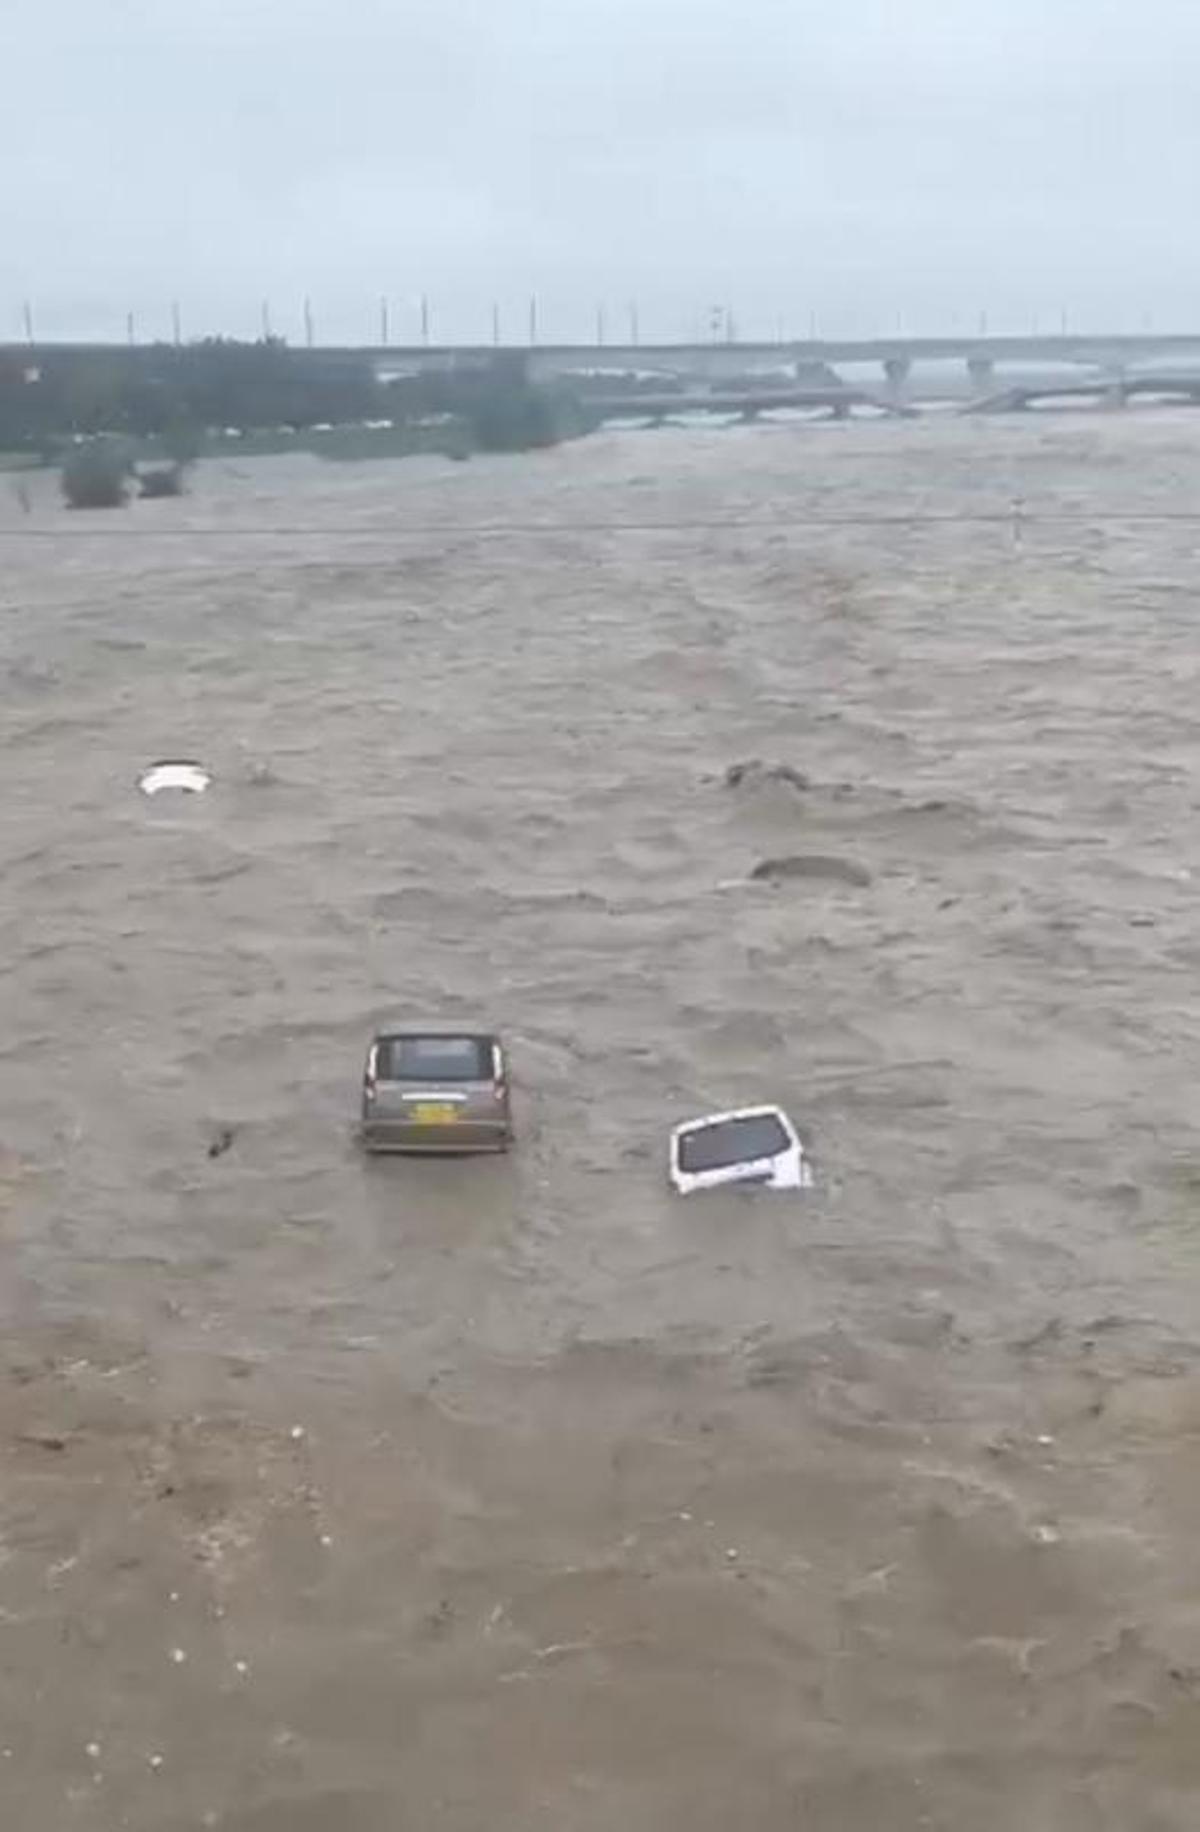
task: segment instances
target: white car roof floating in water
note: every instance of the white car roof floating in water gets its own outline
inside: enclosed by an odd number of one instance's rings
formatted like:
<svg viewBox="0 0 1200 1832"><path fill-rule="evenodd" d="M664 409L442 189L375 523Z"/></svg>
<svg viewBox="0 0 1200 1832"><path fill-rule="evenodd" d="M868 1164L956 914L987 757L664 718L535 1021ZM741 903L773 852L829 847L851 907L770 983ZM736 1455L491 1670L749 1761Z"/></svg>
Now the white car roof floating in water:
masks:
<svg viewBox="0 0 1200 1832"><path fill-rule="evenodd" d="M798 1132L784 1111L772 1104L715 1113L682 1123L671 1131L669 1146L669 1176L675 1191L684 1195L737 1183L753 1183L779 1191L811 1188L813 1174Z"/></svg>
<svg viewBox="0 0 1200 1832"><path fill-rule="evenodd" d="M164 791L171 790L194 794L202 794L209 787L212 780L211 774L197 763L190 761L163 761L148 768L140 775L138 786L145 795L152 797Z"/></svg>

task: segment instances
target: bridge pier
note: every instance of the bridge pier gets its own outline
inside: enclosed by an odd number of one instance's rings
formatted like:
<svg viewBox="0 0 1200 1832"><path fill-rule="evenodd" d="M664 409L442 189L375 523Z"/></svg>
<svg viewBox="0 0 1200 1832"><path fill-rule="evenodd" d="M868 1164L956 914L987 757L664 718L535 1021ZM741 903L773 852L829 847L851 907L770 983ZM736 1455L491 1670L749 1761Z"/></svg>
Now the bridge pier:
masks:
<svg viewBox="0 0 1200 1832"><path fill-rule="evenodd" d="M995 384L995 360L989 356L973 355L967 358L966 368L973 392L977 395L983 395L993 391Z"/></svg>
<svg viewBox="0 0 1200 1832"><path fill-rule="evenodd" d="M912 359L905 357L891 356L884 359L883 367L887 391L892 400L901 400L905 396L912 367Z"/></svg>
<svg viewBox="0 0 1200 1832"><path fill-rule="evenodd" d="M539 379L536 370L536 356L533 350L515 349L494 350L486 359L486 367L496 381L514 387L525 387Z"/></svg>

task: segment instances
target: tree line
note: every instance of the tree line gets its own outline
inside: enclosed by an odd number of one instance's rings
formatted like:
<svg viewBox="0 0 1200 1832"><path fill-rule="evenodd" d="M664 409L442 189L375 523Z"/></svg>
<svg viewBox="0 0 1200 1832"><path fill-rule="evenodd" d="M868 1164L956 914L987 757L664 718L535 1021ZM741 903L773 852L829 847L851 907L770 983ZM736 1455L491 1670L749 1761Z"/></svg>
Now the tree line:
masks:
<svg viewBox="0 0 1200 1832"><path fill-rule="evenodd" d="M328 364L275 338L253 343L217 338L179 346L158 346L149 351L110 351L64 356L31 352L0 359L0 450L54 455L65 442L101 433L162 440L180 456L193 456L206 435L228 429L250 432L358 424L370 421L419 421L446 415L462 422L478 449L515 450L551 444L585 430L585 416L572 396L528 383L521 360L501 352L485 366L380 381L369 362Z"/></svg>

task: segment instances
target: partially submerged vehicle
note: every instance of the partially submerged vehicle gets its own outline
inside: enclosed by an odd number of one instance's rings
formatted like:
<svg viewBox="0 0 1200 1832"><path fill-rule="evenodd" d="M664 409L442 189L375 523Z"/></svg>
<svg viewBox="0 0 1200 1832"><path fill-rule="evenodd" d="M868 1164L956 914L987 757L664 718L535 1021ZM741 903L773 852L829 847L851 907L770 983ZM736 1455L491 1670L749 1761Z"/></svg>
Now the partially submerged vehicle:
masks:
<svg viewBox="0 0 1200 1832"><path fill-rule="evenodd" d="M211 774L201 765L193 761L161 761L143 771L137 784L146 796L152 797L164 791L179 791L192 794L203 794L211 784Z"/></svg>
<svg viewBox="0 0 1200 1832"><path fill-rule="evenodd" d="M407 1030L379 1032L370 1044L363 1079L361 1137L368 1151L431 1154L506 1151L512 1142L511 1098L506 1058L499 1038L489 1033Z"/></svg>
<svg viewBox="0 0 1200 1832"><path fill-rule="evenodd" d="M683 1195L736 1183L752 1183L778 1190L811 1188L813 1175L800 1138L789 1117L778 1106L766 1105L712 1114L674 1127L669 1139L669 1176L674 1189Z"/></svg>

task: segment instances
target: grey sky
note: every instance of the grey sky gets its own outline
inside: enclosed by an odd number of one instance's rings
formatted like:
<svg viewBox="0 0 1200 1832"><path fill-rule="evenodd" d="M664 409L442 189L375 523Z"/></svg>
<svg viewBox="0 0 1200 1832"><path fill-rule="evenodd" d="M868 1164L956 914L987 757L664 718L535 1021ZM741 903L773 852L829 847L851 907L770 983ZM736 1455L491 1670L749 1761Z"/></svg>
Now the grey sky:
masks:
<svg viewBox="0 0 1200 1832"><path fill-rule="evenodd" d="M171 297L181 299L186 331L256 332L264 296L279 329L297 336L306 292L324 339L373 335L386 291L396 338L416 336L418 296L429 292L436 336L486 338L497 299L507 335L523 333L530 292L537 292L545 336L589 336L601 300L615 337L635 296L646 336L696 335L714 303L731 304L744 334L839 332L972 328L986 309L993 329L1057 326L1063 309L1077 325L1200 326L1200 239L1191 230L1200 159L1200 9L1193 0L665 0L83 0L8 1L0 41L8 81L0 135L0 339L19 333L22 299L32 298L42 335L121 335L130 308L142 334L167 334Z"/></svg>

